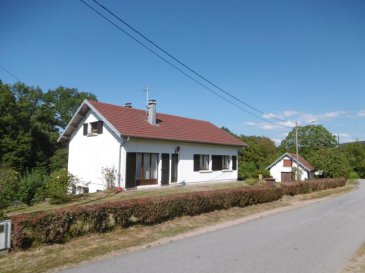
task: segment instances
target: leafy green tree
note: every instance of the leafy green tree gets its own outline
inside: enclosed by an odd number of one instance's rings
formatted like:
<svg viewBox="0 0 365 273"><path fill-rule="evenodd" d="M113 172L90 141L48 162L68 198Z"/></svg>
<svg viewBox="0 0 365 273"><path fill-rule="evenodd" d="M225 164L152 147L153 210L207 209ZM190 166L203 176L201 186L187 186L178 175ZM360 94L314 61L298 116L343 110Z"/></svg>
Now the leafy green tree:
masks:
<svg viewBox="0 0 365 273"><path fill-rule="evenodd" d="M74 88L68 88L61 86L53 90L49 90L45 95L45 102L51 107L58 126L63 129L65 128L78 108L81 104L84 99L98 100L94 94L87 92L81 92Z"/></svg>
<svg viewBox="0 0 365 273"><path fill-rule="evenodd" d="M257 178L259 173L263 174L265 176L269 176L269 172L265 169L278 156L278 149L272 140L266 137L252 136L245 136L241 135L240 139L249 146L239 150L239 179L252 178Z"/></svg>
<svg viewBox="0 0 365 273"><path fill-rule="evenodd" d="M24 172L37 166L47 166L49 157L53 154L58 133L55 129L55 120L53 119L51 110L42 100L43 92L38 88L29 87L21 83L10 85L6 85L0 84L1 95L0 106L2 119L0 121L1 134L0 143L0 148L1 152L0 161L2 165L8 165L19 171Z"/></svg>
<svg viewBox="0 0 365 273"><path fill-rule="evenodd" d="M365 146L360 142L356 142L352 143L346 144L341 147L341 149L345 154L350 164L350 165L359 177L365 177Z"/></svg>
<svg viewBox="0 0 365 273"><path fill-rule="evenodd" d="M306 158L311 152L323 148L331 148L336 147L337 144L336 137L332 134L324 127L321 125L306 125L308 126L298 127L298 133L299 153ZM282 152L296 152L296 132L295 127L281 143L279 147Z"/></svg>
<svg viewBox="0 0 365 273"><path fill-rule="evenodd" d="M56 142L59 135L59 131L63 129L69 121L76 110L85 98L96 99L94 94L83 92L79 92L75 89L60 87L45 94L39 87L32 87L28 86L23 83L17 83L13 85L3 84L0 80L0 166L8 166L24 174L34 168L42 168L48 171L67 165L67 154L64 146L58 146Z"/></svg>
<svg viewBox="0 0 365 273"><path fill-rule="evenodd" d="M53 155L50 159L50 169L51 171L55 171L61 169L67 169L68 153L68 147L62 147L62 146L55 150L55 151Z"/></svg>
<svg viewBox="0 0 365 273"><path fill-rule="evenodd" d="M345 154L337 147L335 148L321 148L316 151L312 151L308 156L309 161L312 163L316 170L319 170L323 172L323 177L329 178L348 177L352 170L349 162Z"/></svg>

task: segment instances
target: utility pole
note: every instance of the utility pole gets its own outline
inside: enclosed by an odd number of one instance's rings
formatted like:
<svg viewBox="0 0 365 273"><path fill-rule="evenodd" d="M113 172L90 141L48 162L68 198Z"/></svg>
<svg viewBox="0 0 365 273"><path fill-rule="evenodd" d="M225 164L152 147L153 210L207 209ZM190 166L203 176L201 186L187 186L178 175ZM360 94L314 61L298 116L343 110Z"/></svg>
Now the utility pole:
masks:
<svg viewBox="0 0 365 273"><path fill-rule="evenodd" d="M298 124L299 123L295 122L296 138L296 158L297 162L296 171L296 181L297 181L301 180L299 178L299 160L298 145Z"/></svg>

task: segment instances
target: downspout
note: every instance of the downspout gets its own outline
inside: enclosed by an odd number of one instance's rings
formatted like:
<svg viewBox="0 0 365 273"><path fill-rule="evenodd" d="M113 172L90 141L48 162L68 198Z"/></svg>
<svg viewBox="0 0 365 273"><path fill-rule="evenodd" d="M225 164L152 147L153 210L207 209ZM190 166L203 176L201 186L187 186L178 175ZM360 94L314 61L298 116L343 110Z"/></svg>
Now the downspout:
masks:
<svg viewBox="0 0 365 273"><path fill-rule="evenodd" d="M129 143L130 137L126 137L128 138L123 138L123 140L121 144L120 145L119 153L118 166L118 187L121 187L120 183L121 181L121 158L122 148L128 141Z"/></svg>

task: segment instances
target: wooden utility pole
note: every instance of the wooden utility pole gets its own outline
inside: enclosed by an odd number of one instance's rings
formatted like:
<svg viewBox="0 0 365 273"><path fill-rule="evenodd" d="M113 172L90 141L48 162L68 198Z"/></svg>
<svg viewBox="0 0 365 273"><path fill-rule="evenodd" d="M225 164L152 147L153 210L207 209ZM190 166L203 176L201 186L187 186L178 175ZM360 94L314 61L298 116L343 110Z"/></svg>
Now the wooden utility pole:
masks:
<svg viewBox="0 0 365 273"><path fill-rule="evenodd" d="M300 181L299 176L299 160L298 143L298 124L299 123L295 122L296 138L296 158L297 162L295 163L297 163L296 170L296 181Z"/></svg>

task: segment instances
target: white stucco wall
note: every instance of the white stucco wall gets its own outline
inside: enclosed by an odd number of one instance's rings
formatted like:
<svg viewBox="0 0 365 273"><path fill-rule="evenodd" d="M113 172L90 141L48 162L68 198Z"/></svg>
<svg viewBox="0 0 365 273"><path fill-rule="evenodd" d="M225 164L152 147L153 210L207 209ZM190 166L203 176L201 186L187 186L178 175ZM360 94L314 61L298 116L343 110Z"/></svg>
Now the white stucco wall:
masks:
<svg viewBox="0 0 365 273"><path fill-rule="evenodd" d="M104 124L103 129L103 133L95 136L83 136L83 124L96 121L101 119L96 114L89 111L89 112L72 135L69 145L68 166L68 171L80 179L80 185L89 187L89 192L94 192L97 190L103 190L105 187L104 180L102 174L102 167L113 167L118 170L119 147L119 143L118 139L112 131Z"/></svg>
<svg viewBox="0 0 365 273"><path fill-rule="evenodd" d="M171 154L175 152L176 147L180 146L178 169L178 182L184 182L188 183L211 181L237 180L238 174L237 170L232 170L232 160L230 160L230 170L215 171L211 171L212 166L211 155L226 155L230 157L237 156L237 148L229 146L200 144L181 142L146 140L132 138L120 148L123 140L110 130L106 124L103 125L103 133L92 136L83 136L83 124L97 121L101 119L94 113L90 111L80 123L78 127L72 135L69 144L68 171L79 178L79 185L89 187L89 191L92 192L105 189L105 184L102 173L102 167L114 167L117 171L120 170L121 178L120 186L125 188L126 165L126 152L159 153L158 170L158 184L161 184L162 173L161 172L162 166L161 153L170 153L170 180L171 178ZM193 158L194 154L206 154L210 156L210 170L194 172L194 163ZM116 186L118 185L116 180Z"/></svg>
<svg viewBox="0 0 365 273"><path fill-rule="evenodd" d="M211 171L212 164L211 155L218 155L237 156L237 148L228 146L189 143L183 142L160 141L152 140L130 139L130 141L124 145L122 152L122 170L121 175L122 179L121 183L123 188L125 185L125 177L126 167L125 165L127 152L134 152L157 153L159 154L158 175L158 184L161 184L161 172L162 168L161 155L163 153L170 153L170 175L171 173L171 155L175 150L178 145L180 147L178 169L178 183L183 181L187 183L211 181L237 180L238 176L237 170L232 170L232 159L230 163L230 170L215 171ZM193 155L196 154L205 154L210 155L210 166L208 171L204 171L194 172L194 166Z"/></svg>
<svg viewBox="0 0 365 273"><path fill-rule="evenodd" d="M283 158L274 165L271 167L270 172L271 176L276 179L274 180L277 182L281 182L281 173L284 172L291 172L292 170L292 168L296 168L297 166L297 164L294 160L292 163L292 167L284 167L283 165L283 161L286 159L290 160L292 159L288 156L284 156ZM308 178L308 173L300 164L299 167L299 172L301 173L300 178L301 181L309 179Z"/></svg>

